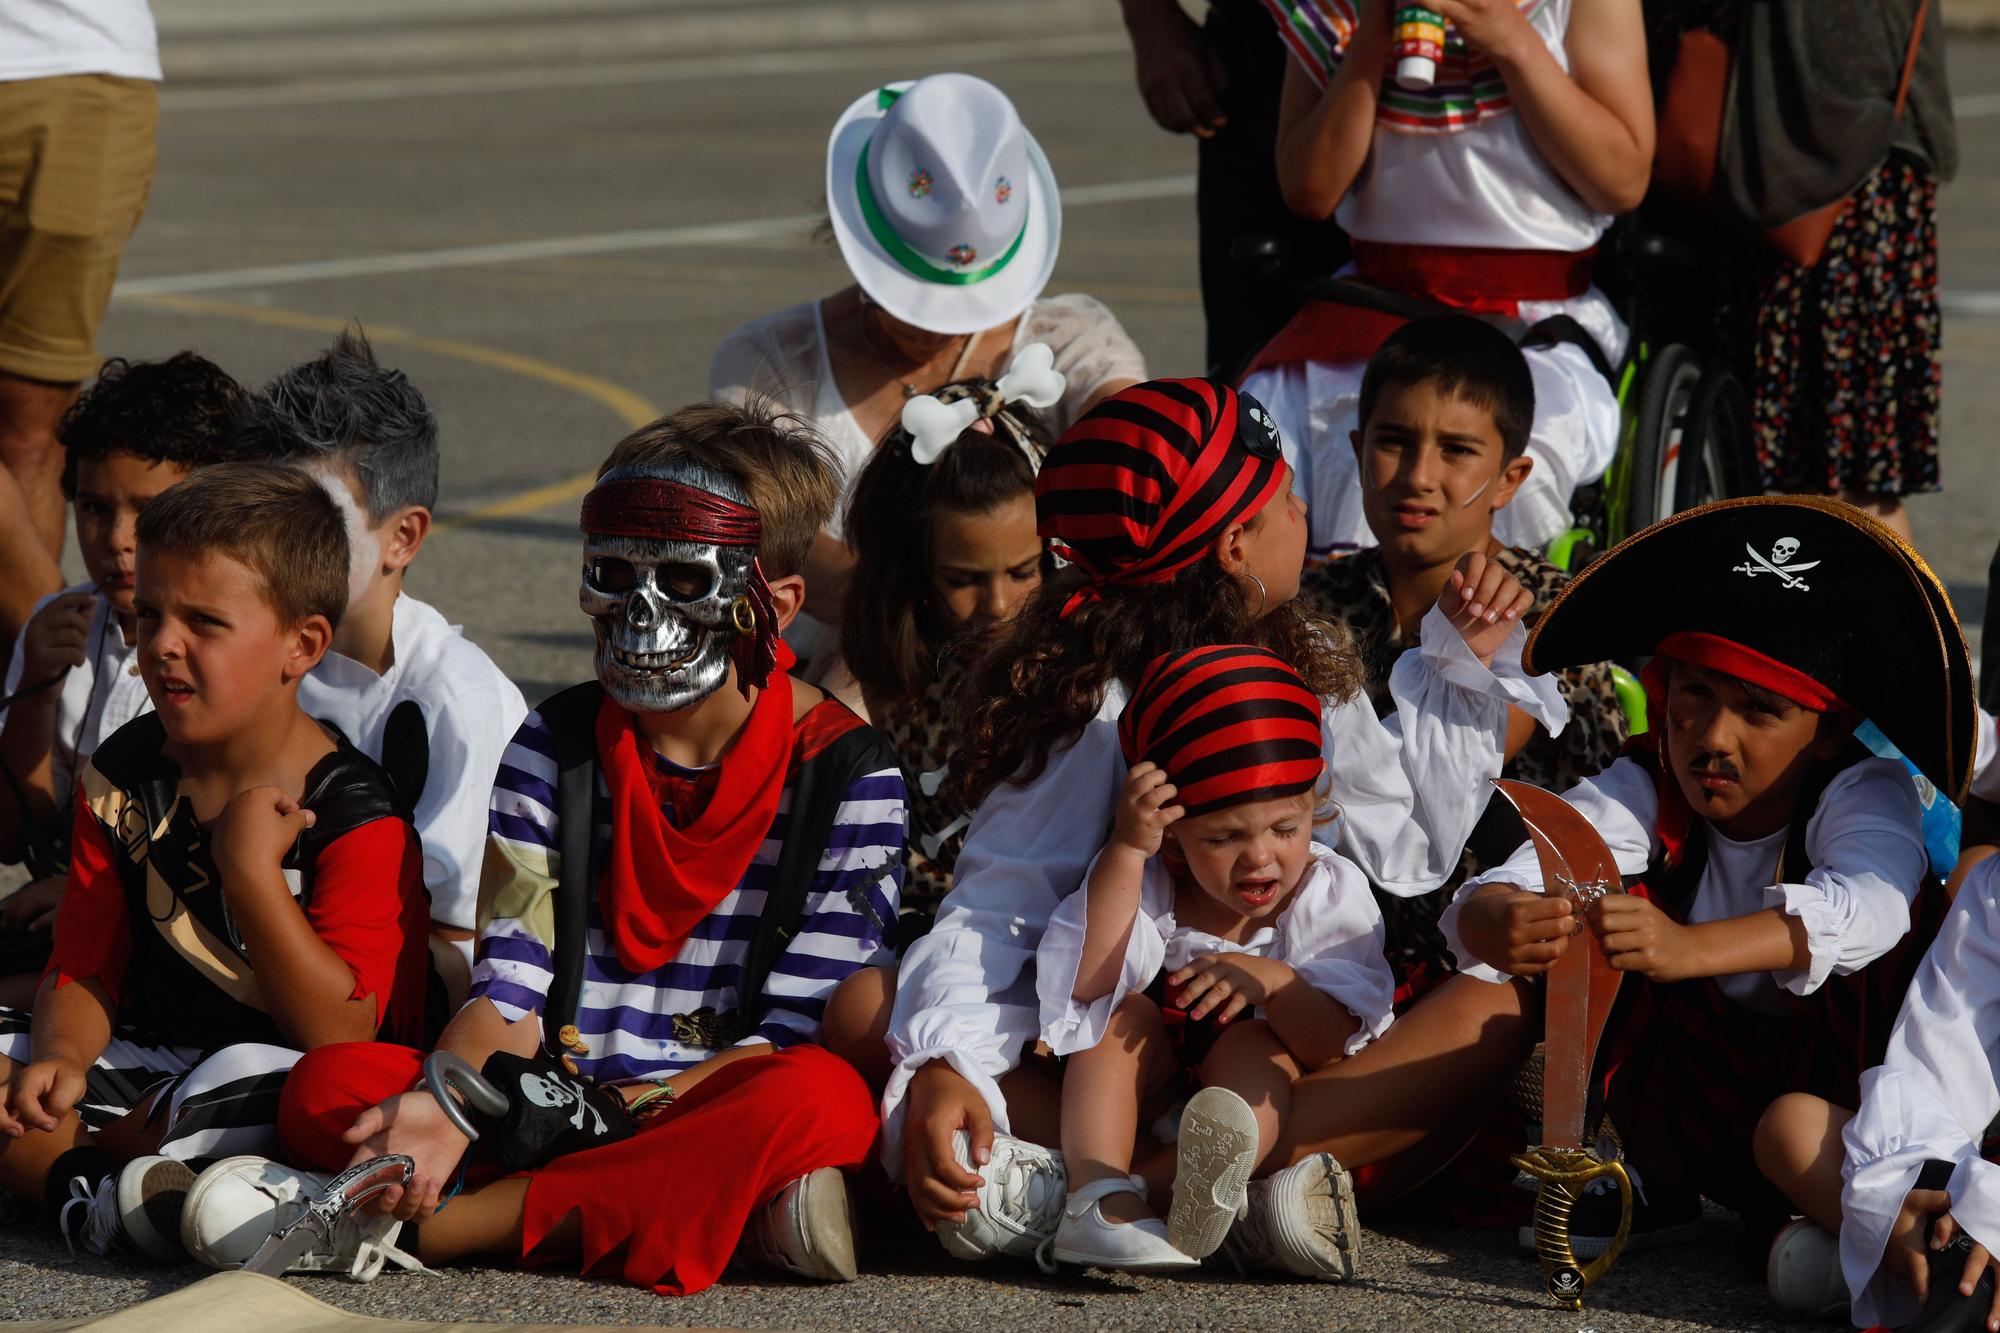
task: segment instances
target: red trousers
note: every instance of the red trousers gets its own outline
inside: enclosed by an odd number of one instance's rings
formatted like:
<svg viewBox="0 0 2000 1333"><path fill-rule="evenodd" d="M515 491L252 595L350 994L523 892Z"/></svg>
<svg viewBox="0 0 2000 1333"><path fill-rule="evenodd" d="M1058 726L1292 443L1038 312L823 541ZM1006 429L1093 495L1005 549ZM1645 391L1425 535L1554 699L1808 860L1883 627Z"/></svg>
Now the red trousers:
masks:
<svg viewBox="0 0 2000 1333"><path fill-rule="evenodd" d="M880 1127L875 1102L859 1074L821 1047L803 1045L737 1062L710 1075L625 1141L557 1159L528 1174L521 1259L530 1262L543 1239L572 1212L579 1214L583 1272L617 1271L626 1281L673 1296L699 1292L720 1277L753 1210L789 1182L820 1167L857 1168L868 1158ZM279 1109L279 1135L288 1161L320 1171L344 1170L355 1150L340 1137L363 1110L408 1089L419 1075L421 1053L381 1042L320 1047L304 1056L286 1081Z"/></svg>

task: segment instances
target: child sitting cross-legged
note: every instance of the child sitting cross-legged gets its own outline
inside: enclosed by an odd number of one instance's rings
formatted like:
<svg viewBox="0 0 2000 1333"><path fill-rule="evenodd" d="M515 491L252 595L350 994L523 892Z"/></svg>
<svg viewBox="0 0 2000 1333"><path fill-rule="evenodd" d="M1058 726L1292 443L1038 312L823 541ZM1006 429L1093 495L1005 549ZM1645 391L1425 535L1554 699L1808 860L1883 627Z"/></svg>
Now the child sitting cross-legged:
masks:
<svg viewBox="0 0 2000 1333"><path fill-rule="evenodd" d="M1319 746L1319 702L1292 668L1268 649L1225 644L1159 658L1143 676L1119 724L1122 754L1131 767L1117 804L1113 834L1088 871L1085 888L1056 908L1036 954L1044 1040L1067 1060L1062 1087L1062 1138L1070 1192L1050 1248L1056 1261L1138 1270L1192 1267L1219 1248L1240 1220L1292 1273L1323 1278L1352 1276L1359 1232L1346 1179L1329 1199L1345 1241L1330 1270L1322 1246L1287 1249L1288 1236L1310 1230L1306 1219L1277 1216L1304 1207L1305 1191L1249 1185L1251 1176L1285 1166L1283 1138L1294 1080L1360 1049L1390 1025L1393 981L1382 953L1382 921L1360 868L1312 838L1324 768ZM1146 1134L1191 1077L1201 1085L1179 1118L1177 1159ZM1325 1172L1324 1164L1304 1160L1289 1172ZM1171 1187L1172 1204L1164 1223L1156 1210Z"/></svg>
<svg viewBox="0 0 2000 1333"><path fill-rule="evenodd" d="M105 361L97 380L65 414L57 432L64 454L61 488L72 503L78 549L88 578L42 600L14 646L0 693L15 701L0 708L0 760L10 780L0 796L0 860L25 862L34 879L0 906L0 970L18 973L0 984L0 1003L26 1008L47 957L49 934L61 896L66 838L77 777L99 743L152 706L137 668L137 620L133 601L137 519L149 501L196 470L232 456L232 437L242 413L244 393L226 371L191 351L157 362Z"/></svg>
<svg viewBox="0 0 2000 1333"><path fill-rule="evenodd" d="M192 1158L274 1150L278 1086L302 1051L384 1035L421 1041L426 991L425 908L415 836L380 769L299 709L298 684L326 650L344 603L347 554L341 514L319 484L290 468L226 462L203 470L149 502L139 520L135 594L138 662L154 708L99 744L80 776L68 881L55 925L53 955L31 1015L0 1009L0 1185L25 1200L47 1203L74 1250L177 1259Z"/></svg>
<svg viewBox="0 0 2000 1333"><path fill-rule="evenodd" d="M905 832L903 780L881 739L843 705L788 675L795 660L779 636L804 599L803 560L838 495L839 476L816 436L743 408L698 403L641 428L614 448L582 506L582 607L594 622L597 679L546 699L521 725L496 775L479 897L480 934L472 993L437 1043L499 1086L517 1117L470 1143L419 1079L424 1054L410 1045L362 1044L318 1053L288 1081L278 1112L287 1162L217 1163L191 1189L184 1227L197 1258L220 1268L240 1263L343 1169L395 1153L414 1159L413 1179L342 1222L297 1264L370 1278L389 1260L435 1263L486 1253L535 1264L562 1258L670 1294L698 1291L715 1281L741 1242L758 1257L808 1277L853 1278L856 1262L844 1174L867 1156L880 1128L870 1092L854 1069L817 1044L826 999L846 975L890 959Z"/></svg>

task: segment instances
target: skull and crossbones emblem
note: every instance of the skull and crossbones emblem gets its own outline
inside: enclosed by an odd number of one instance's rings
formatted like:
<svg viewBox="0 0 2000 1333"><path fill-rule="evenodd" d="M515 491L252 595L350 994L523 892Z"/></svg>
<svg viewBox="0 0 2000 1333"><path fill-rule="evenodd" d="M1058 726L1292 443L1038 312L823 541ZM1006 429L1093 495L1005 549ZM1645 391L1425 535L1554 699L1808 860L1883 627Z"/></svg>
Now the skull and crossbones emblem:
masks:
<svg viewBox="0 0 2000 1333"><path fill-rule="evenodd" d="M587 1116L595 1122L591 1132L595 1136L605 1135L608 1127L602 1115L585 1099L581 1085L572 1085L552 1071L543 1075L528 1070L519 1076L521 1094L533 1105L549 1109L558 1109L574 1106L575 1110L568 1118L572 1127L581 1130Z"/></svg>
<svg viewBox="0 0 2000 1333"><path fill-rule="evenodd" d="M1746 541L1745 549L1749 559L1746 563L1733 566L1733 571L1743 573L1752 578L1768 573L1775 576L1786 589L1810 592L1810 587L1799 574L1818 566L1822 561L1794 562L1801 548L1800 540L1790 537L1781 537L1773 543L1769 559Z"/></svg>

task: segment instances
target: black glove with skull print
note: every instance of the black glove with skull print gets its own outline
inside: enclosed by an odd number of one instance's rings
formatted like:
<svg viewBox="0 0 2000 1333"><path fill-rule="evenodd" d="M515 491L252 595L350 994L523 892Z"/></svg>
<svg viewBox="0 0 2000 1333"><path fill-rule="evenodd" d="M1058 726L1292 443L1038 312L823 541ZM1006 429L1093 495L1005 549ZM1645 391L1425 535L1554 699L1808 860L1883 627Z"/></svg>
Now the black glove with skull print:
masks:
<svg viewBox="0 0 2000 1333"><path fill-rule="evenodd" d="M480 1075L506 1098L510 1108L494 1124L490 1134L500 1158L515 1170L532 1170L560 1156L621 1141L634 1135L637 1127L617 1089L592 1084L569 1072L544 1052L528 1058L498 1051L488 1058Z"/></svg>

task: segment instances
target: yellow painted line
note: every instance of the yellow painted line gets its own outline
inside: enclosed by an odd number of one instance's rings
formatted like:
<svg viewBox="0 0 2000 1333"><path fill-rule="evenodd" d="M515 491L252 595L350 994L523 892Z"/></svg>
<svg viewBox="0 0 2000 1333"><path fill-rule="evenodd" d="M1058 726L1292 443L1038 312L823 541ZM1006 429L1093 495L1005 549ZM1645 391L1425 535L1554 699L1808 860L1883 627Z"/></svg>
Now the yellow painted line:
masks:
<svg viewBox="0 0 2000 1333"><path fill-rule="evenodd" d="M491 346L419 334L386 325L366 325L367 334L372 344L405 346L466 362L488 366L566 389L604 405L630 429L647 424L663 414L661 409L643 396L605 379ZM125 297L129 304L232 319L309 332L338 333L351 322L295 311L181 295L153 294ZM467 513L438 519L435 530L471 527L529 513L584 494L594 481L594 470L519 493Z"/></svg>

